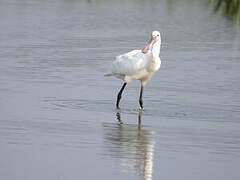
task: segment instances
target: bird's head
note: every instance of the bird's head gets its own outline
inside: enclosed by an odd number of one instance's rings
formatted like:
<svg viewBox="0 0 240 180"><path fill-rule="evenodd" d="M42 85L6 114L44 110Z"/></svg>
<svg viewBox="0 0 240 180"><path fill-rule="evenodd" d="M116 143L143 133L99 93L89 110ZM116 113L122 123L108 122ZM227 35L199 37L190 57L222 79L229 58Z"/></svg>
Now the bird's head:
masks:
<svg viewBox="0 0 240 180"><path fill-rule="evenodd" d="M161 41L161 39L160 32L158 31L153 31L151 37L151 39L145 48L142 49L142 53L146 54L146 52L147 54L149 50L152 45L156 42Z"/></svg>
<svg viewBox="0 0 240 180"><path fill-rule="evenodd" d="M153 31L152 34L152 39L156 42L160 40L161 40L161 36L159 31Z"/></svg>

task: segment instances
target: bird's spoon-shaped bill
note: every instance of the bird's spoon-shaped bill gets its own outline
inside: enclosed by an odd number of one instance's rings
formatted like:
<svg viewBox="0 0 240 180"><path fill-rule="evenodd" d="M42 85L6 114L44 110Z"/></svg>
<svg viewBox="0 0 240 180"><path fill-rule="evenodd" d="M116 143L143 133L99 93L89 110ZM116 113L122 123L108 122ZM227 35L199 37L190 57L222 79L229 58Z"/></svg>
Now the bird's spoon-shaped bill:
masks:
<svg viewBox="0 0 240 180"><path fill-rule="evenodd" d="M146 52L147 54L149 50L153 43L154 43L154 39L152 38L146 46L146 48L145 46L142 50L142 53L146 54Z"/></svg>

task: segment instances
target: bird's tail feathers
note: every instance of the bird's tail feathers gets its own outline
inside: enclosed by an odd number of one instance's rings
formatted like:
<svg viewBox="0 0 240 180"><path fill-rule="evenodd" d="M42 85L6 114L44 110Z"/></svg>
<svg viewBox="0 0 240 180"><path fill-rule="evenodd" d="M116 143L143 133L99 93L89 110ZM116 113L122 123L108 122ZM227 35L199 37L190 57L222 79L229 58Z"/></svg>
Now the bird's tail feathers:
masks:
<svg viewBox="0 0 240 180"><path fill-rule="evenodd" d="M107 74L104 74L105 77L108 77L114 75L110 73Z"/></svg>

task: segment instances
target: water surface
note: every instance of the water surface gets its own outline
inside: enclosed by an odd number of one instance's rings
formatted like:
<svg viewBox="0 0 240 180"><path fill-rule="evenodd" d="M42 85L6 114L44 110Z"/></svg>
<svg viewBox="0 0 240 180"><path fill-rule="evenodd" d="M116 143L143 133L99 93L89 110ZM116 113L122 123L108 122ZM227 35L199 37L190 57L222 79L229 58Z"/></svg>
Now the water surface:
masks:
<svg viewBox="0 0 240 180"><path fill-rule="evenodd" d="M5 180L48 179L163 179L216 179L220 180L240 178L239 168L240 164L240 74L240 31L238 26L229 20L212 12L205 2L184 0L176 1L152 0L147 2L138 0L130 1L72 1L1 0L0 5L0 148L0 178ZM162 46L161 51L162 67L147 84L144 94L144 102L145 108L143 112L138 111L139 82L133 82L126 87L119 111L115 109L116 95L123 83L119 79L102 77L109 71L110 64L116 55L144 46L148 40L152 30L160 30L162 37Z"/></svg>

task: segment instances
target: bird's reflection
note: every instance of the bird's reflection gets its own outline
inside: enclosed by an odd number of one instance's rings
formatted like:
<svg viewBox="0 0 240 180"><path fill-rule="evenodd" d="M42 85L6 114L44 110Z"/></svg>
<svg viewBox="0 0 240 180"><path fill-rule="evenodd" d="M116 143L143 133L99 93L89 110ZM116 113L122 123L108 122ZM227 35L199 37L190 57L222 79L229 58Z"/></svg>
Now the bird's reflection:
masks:
<svg viewBox="0 0 240 180"><path fill-rule="evenodd" d="M113 157L111 158L119 159L120 163L123 168L123 171L128 171L130 170L135 172L146 180L152 180L153 157L154 149L153 131L146 127L142 127L141 123L142 119L142 111L139 111L138 116L138 125L128 124L124 124L121 118L120 112L117 112L116 116L119 123L106 123L102 126L104 126L104 146L106 149L104 154Z"/></svg>

